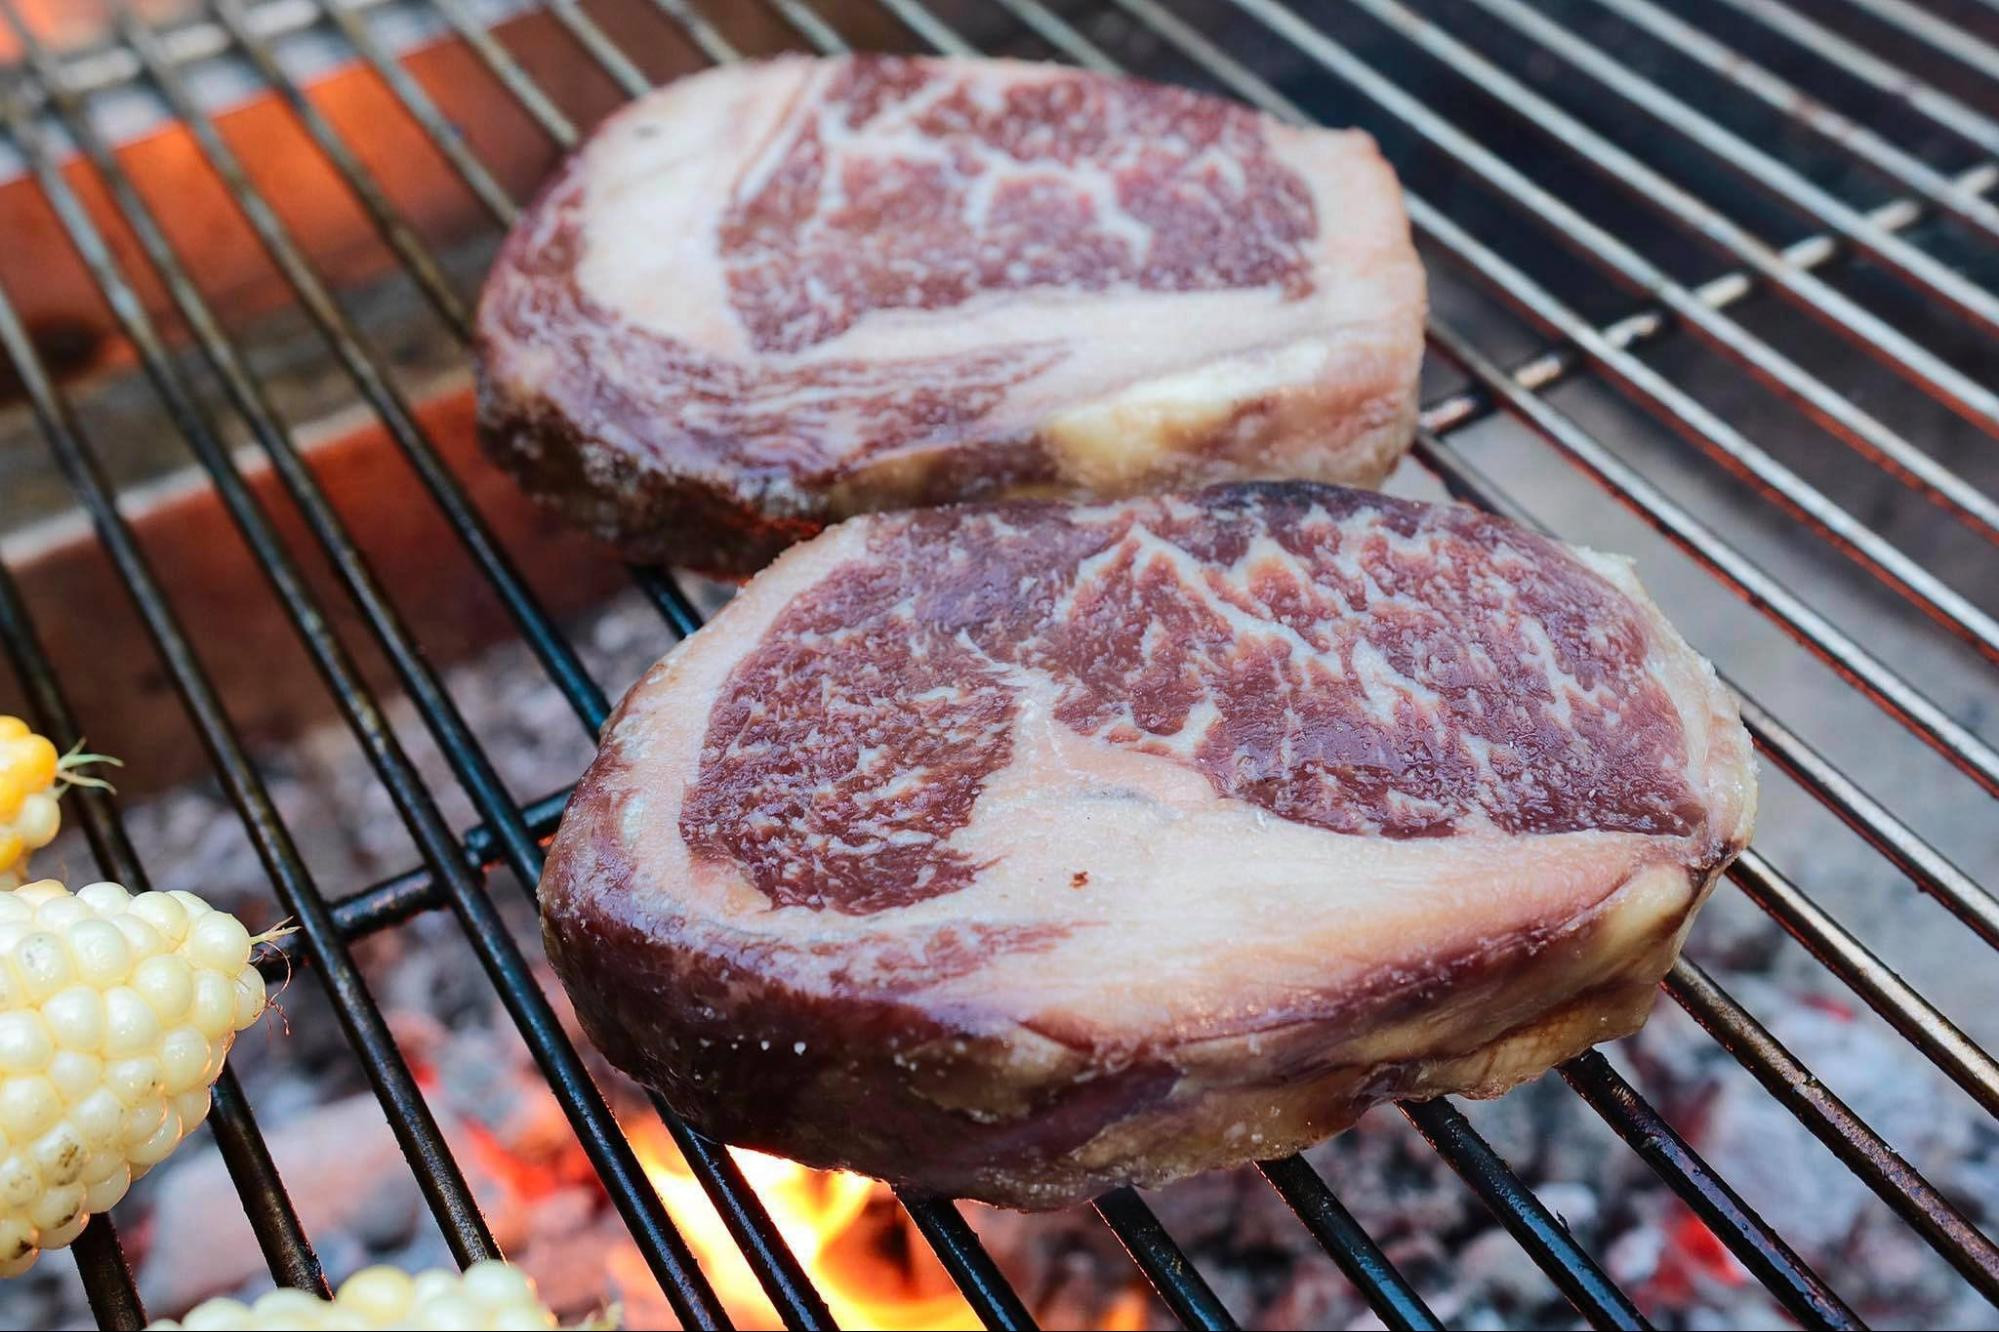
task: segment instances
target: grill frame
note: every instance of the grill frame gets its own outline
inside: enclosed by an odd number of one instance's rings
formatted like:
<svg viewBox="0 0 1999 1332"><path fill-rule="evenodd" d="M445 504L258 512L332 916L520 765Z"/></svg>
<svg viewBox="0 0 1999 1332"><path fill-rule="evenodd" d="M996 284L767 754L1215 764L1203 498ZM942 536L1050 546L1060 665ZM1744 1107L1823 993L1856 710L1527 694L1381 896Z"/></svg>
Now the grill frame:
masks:
<svg viewBox="0 0 1999 1332"><path fill-rule="evenodd" d="M728 1321L486 899L486 869L501 864L532 885L564 794L514 803L317 485L280 418L88 117L88 92L129 78L145 82L194 136L332 350L419 476L586 730L594 734L609 704L444 466L385 369L180 80L185 60L233 47L283 99L447 327L463 342L470 324L441 267L268 47L272 37L323 17L299 0L277 0L247 12L224 0L168 39L122 14L119 47L60 65L0 3L28 52L0 100L0 115L133 344L169 416L210 476L424 853L424 865L344 898L328 899L313 881L126 524L80 426L2 292L0 334L60 464L127 585L299 933L264 959L273 968L307 964L330 983L342 1019L460 1260L494 1252L470 1195L346 949L350 941L432 909L452 908L553 1085L667 1296L690 1326ZM1828 195L1794 196L1827 230L1774 252L1696 197L1667 193L1661 207L1740 258L1745 270L1683 288L1276 0L1229 0L1236 9L1550 225L1552 232L1656 301L1597 328L1422 198L1410 198L1418 233L1554 341L1509 371L1433 320L1429 344L1472 383L1426 406L1414 456L1458 497L1518 519L1527 517L1447 436L1497 411L1524 424L1990 793L1999 795L1999 752L1553 407L1541 392L1587 370L1640 401L1714 457L1751 470L1773 499L1989 660L1999 662L1999 626L1630 352L1681 327L1788 394L1807 416L1990 538L1999 506L1728 318L1729 305L1771 286L1823 321L1849 320L1860 344L1987 433L1999 433L1999 399L1811 276L1856 246L1993 329L1999 300L1933 265L1899 234L1938 206L1989 229L1999 166L1986 161L1951 180L1912 175L1916 193L1861 214ZM53 114L93 164L229 397L267 454L485 822L460 836L448 828L266 518L115 258L55 166L36 113ZM1664 988L1989 1300L1999 1301L1999 1250L1698 967L1682 959ZM1563 1067L1563 1077L1806 1326L1860 1326L1857 1316L1594 1051ZM1751 851L1730 873L1749 895L1988 1111L1999 1111L1999 1065L1769 863ZM1454 1107L1441 1099L1403 1111L1594 1326L1643 1326L1643 1316ZM1987 942L1999 947L1999 902L1762 706L1743 697L1756 746ZM725 1152L656 1106L790 1327L831 1326L831 1316ZM277 1280L323 1291L324 1278L232 1075L214 1094L216 1135ZM1261 1169L1390 1327L1439 1325L1312 1167L1293 1156ZM1648 169L1397 0L1350 2L1559 137L1607 180L1645 180ZM366 24L375 0L328 0L323 14L429 136L495 223L510 223L518 206ZM1901 94L1922 114L1999 155L1999 124L1777 3L1723 0L1793 34L1832 65ZM1167 1305L1191 1327L1232 1327L1230 1315L1137 1194L1119 1189L1097 1205ZM992 1328L1034 1325L952 1202L898 1195L974 1308ZM1111 1L1220 85L1285 118L1306 118L1296 103L1156 0ZM42 727L65 747L82 733L9 575L0 567L0 638ZM573 147L579 132L515 58L455 0L428 0L484 67L558 147ZM108 1217L96 1218L73 1248L96 1314L108 1326L137 1326L144 1314ZM1593 48L1513 0L1470 0L1642 107L1639 76L1592 66ZM110 799L79 791L79 819L104 872L141 888L147 879ZM570 40L629 96L648 86L628 57L574 0L545 6ZM1041 0L1000 0L1005 12L1068 57L1103 70L1117 62ZM1698 111L1665 92L1649 105L1669 128L1725 159L1753 146L1717 139ZM970 54L966 40L915 0L875 0L922 44ZM633 569L634 582L679 636L701 617L668 573ZM652 0L657 12L714 61L738 54L688 0ZM1954 33L1900 0L1851 1L1934 47ZM842 51L846 39L807 3L770 3L809 47ZM1992 53L1976 42L1949 53L1976 65ZM1617 13L1639 12L1647 0L1607 0Z"/></svg>

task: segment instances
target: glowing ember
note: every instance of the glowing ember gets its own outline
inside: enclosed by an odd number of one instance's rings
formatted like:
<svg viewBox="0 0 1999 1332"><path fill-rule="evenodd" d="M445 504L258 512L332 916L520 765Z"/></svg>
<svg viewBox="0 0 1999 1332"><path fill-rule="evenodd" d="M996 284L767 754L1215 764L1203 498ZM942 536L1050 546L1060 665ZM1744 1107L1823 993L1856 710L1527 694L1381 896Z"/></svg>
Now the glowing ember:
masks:
<svg viewBox="0 0 1999 1332"><path fill-rule="evenodd" d="M886 1185L851 1174L815 1171L786 1160L734 1148L731 1154L841 1327L897 1332L902 1329L978 1329L981 1324L917 1237L912 1236ZM700 1258L702 1266L739 1328L779 1328L782 1324L720 1216L672 1143L659 1133L634 1132L634 1148L676 1224Z"/></svg>

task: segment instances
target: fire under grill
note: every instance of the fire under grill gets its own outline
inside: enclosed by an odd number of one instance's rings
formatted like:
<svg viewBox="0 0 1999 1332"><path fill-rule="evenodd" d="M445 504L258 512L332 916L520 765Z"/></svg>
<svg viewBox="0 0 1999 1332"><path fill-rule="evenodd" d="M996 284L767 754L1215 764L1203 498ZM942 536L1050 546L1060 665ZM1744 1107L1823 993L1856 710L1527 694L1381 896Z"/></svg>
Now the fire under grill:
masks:
<svg viewBox="0 0 1999 1332"><path fill-rule="evenodd" d="M13 59L0 74L0 133L148 380L157 431L186 444L422 855L418 867L343 897L316 879L141 537L22 278L35 255L1 259L0 340L55 465L87 517L296 932L267 960L322 985L452 1252L466 1262L498 1253L486 1220L350 946L429 911L453 914L667 1300L688 1327L730 1321L486 889L495 867L533 885L563 798L516 801L328 489L203 276L209 262L113 144L136 106L189 144L188 163L217 179L329 356L402 457L585 734L595 735L610 704L582 658L507 547L325 264L210 106L232 97L274 96L454 344L468 340L467 285L438 250L449 220L413 219L378 151L322 109L295 43L367 75L447 170L485 245L513 219L535 174L613 100L705 62L852 45L1061 59L1219 88L1282 117L1367 127L1397 162L1436 291L1430 385L1414 460L1455 497L1521 519L1564 510L1557 534L1612 544L1607 514L1634 519L1702 576L1668 606L1731 677L1728 643L1682 606L1730 602L1843 679L1858 735L1912 735L1987 829L1999 778L1990 667L1999 661L1992 545L1999 542L1999 206L1999 5L1708 0L1694 10L1644 0L1350 0L1287 7L1272 0L992 0L988 3L553 3L528 13L456 0L221 0L198 13L114 14L80 40L22 0L2 0ZM1698 965L1682 959L1663 987L1792 1116L1979 1294L1999 1304L1999 1247L1977 1227L1993 1211L1934 1185ZM1999 947L1999 903L1898 805L1900 781L1827 729L1816 693L1773 711L1732 678L1765 766L1859 836L1897 887L1927 894L1984 946ZM1803 1326L1861 1327L1856 1311L1784 1241L1785 1216L1760 1216L1601 1052L1560 1068L1565 1082ZM1741 856L1731 881L1988 1115L1999 1115L1999 1064L1759 846ZM1449 1099L1400 1109L1591 1326L1645 1327L1642 1309ZM828 1307L731 1155L653 1107L788 1326L832 1327ZM1388 1327L1442 1325L1316 1167L1295 1156L1258 1170ZM209 1124L276 1281L323 1293L326 1279L238 1082L224 1073ZM1122 1189L1094 1204L1166 1307L1189 1327L1230 1328L1233 1316L1141 1195ZM66 697L99 662L54 663L13 575L0 567L0 635L34 719L63 746L96 729ZM995 1329L1033 1326L1031 1313L953 1201L898 1198L980 1320ZM404 692L480 822L455 828L395 730L348 631L358 630ZM102 1325L137 1328L146 1317L110 1216L91 1221L73 1251ZM442 45L536 144L519 153L464 122L465 86L419 75L407 52ZM71 806L103 873L138 889L150 880L111 802L80 791ZM665 569L622 571L675 636L699 626L697 600ZM307 541L295 551L249 478L237 430L260 448ZM602 88L572 111L579 67ZM1508 460L1528 441L1539 471ZM322 587L353 603L338 620Z"/></svg>

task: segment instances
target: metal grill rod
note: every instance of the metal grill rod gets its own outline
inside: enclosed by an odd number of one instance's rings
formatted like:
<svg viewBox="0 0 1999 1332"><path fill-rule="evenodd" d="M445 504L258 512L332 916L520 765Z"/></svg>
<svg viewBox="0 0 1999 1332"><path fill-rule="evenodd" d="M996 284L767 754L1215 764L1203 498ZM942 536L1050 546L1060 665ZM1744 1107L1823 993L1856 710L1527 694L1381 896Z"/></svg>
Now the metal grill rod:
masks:
<svg viewBox="0 0 1999 1332"><path fill-rule="evenodd" d="M1397 1103L1406 1117L1472 1188L1496 1218L1535 1259L1594 1328L1649 1329L1650 1323L1574 1239L1563 1224L1524 1184L1448 1099Z"/></svg>
<svg viewBox="0 0 1999 1332"><path fill-rule="evenodd" d="M1951 498L1950 512L1975 511L1989 519L1998 507L1988 496L1939 464L1927 454L1918 452L1913 458L1871 456L1873 462L1891 471L1906 468L1905 484L1930 488ZM1567 347L1555 346L1517 364L1510 375L1520 386L1538 391L1561 382L1583 367L1583 360ZM1677 327L1670 310L1652 305L1605 326L1601 333L1612 346L1626 350L1652 341ZM1450 430L1484 417L1493 409L1489 400L1476 392L1465 391L1449 395L1425 408L1422 421L1432 429ZM1710 307L1721 311L1765 289L1755 276L1737 269L1695 286L1692 293ZM1847 252L1834 237L1821 233L1800 239L1777 252L1787 265L1803 271L1815 270ZM1884 230L1902 232L1931 215L1915 199L1896 198L1869 211L1869 220ZM1957 191L1981 198L1999 184L1999 164L1983 163L1947 179Z"/></svg>
<svg viewBox="0 0 1999 1332"><path fill-rule="evenodd" d="M1427 20L1391 0L1351 0L1372 17L1530 121L1562 148L1574 151L1619 187L1632 189L1711 242L1727 250L1802 309L1894 367L1971 422L1988 431L1999 430L1999 393L1952 367L1882 319L1810 274L1792 268L1769 246L1717 210L1616 145ZM1721 321L1628 246L1588 220L1316 28L1270 0L1230 0L1235 4L1547 223L1564 243L1574 245L1689 321L1733 357L1806 402L1807 374L1793 365L1780 380L1777 366L1791 364L1731 321ZM1751 346L1764 347L1757 362L1746 359Z"/></svg>
<svg viewBox="0 0 1999 1332"><path fill-rule="evenodd" d="M100 540L121 575L286 910L299 921L306 948L382 1105L389 1123L417 1173L422 1191L455 1255L465 1262L498 1255L492 1238L449 1149L332 919L327 905L281 819L137 541L116 508L111 487L86 447L68 402L58 395L9 299L0 292L0 342L12 358L57 461L91 517Z"/></svg>
<svg viewBox="0 0 1999 1332"><path fill-rule="evenodd" d="M653 0L654 8L686 34L711 61L717 64L725 64L741 58L741 52L723 37L710 21L686 0Z"/></svg>
<svg viewBox="0 0 1999 1332"><path fill-rule="evenodd" d="M1474 5L1536 41L1579 70L1741 174L1747 180L1773 194L1838 234L1860 251L1991 334L1999 335L1999 298L1906 241L1873 228L1859 212L1771 154L1759 148L1517 0L1469 0ZM1990 428L1999 422L1988 410L1982 423Z"/></svg>
<svg viewBox="0 0 1999 1332"><path fill-rule="evenodd" d="M1773 0L1718 0L1722 4L1762 24L1845 73L1898 100L1936 124L1943 126L1992 155L1999 155L1999 122L1783 3Z"/></svg>
<svg viewBox="0 0 1999 1332"><path fill-rule="evenodd" d="M899 1203L916 1223L927 1242L953 1276L972 1307L979 1312L986 1327L997 1332L1031 1332L1036 1326L1033 1317L952 1201L919 1196L899 1188L895 1192Z"/></svg>
<svg viewBox="0 0 1999 1332"><path fill-rule="evenodd" d="M891 11L905 27L929 45L946 55L961 56L976 56L979 51L920 5L909 0L877 0L881 7Z"/></svg>
<svg viewBox="0 0 1999 1332"><path fill-rule="evenodd" d="M1233 0L1323 65L1615 272L1666 305L1714 345L1843 439L1906 461L1921 452L1754 335L1668 278L1665 273L1319 31L1269 0ZM1731 468L1754 476L1764 493L1818 530L1825 539L1995 661L1999 661L1999 623L1860 522L1674 383L1598 337L1583 353L1621 390L1645 403L1681 434ZM1624 184L1643 182L1663 204L1678 198L1686 209L1730 227L1715 210L1695 200L1503 71L1393 0L1352 1L1517 110ZM1787 271L1772 251L1745 237L1736 253L1780 281L1817 283L1817 279ZM1999 529L1983 523L1986 535L1999 538Z"/></svg>
<svg viewBox="0 0 1999 1332"><path fill-rule="evenodd" d="M1734 683L1723 677L1734 693L1744 722L1761 751L1781 766L1786 774L1816 797L1885 858L1992 947L1999 948L1999 901L1866 792Z"/></svg>
<svg viewBox="0 0 1999 1332"><path fill-rule="evenodd" d="M573 707L603 716L609 705L568 644L552 631L551 621L439 457L399 390L368 352L352 322L334 300L205 112L194 104L176 73L162 61L152 32L126 12L119 11L119 27L141 58L151 85L184 124L231 193L232 201L332 348L338 360L376 412L452 528L498 594L535 655Z"/></svg>
<svg viewBox="0 0 1999 1332"><path fill-rule="evenodd" d="M1999 1119L1999 1064L1815 901L1751 847L1730 867L1729 876L1759 908L1776 920L1820 962L1991 1115Z"/></svg>
<svg viewBox="0 0 1999 1332"><path fill-rule="evenodd" d="M1999 240L1999 209L1978 195L1957 187L1949 178L1870 129L1810 97L1806 92L1649 0L1596 0L1597 4L1751 94L1769 106L1864 160L1925 200L1932 207L1951 216L1992 240Z"/></svg>
<svg viewBox="0 0 1999 1332"><path fill-rule="evenodd" d="M1272 114L1301 123L1311 122L1311 116L1201 34L1151 0L1113 0L1235 93ZM1999 504L1917 449L1893 454L1871 454L1873 460L1909 483L1949 498L1948 511L1961 518L1969 514L1988 527L1999 521ZM1557 345L1515 367L1512 378L1526 389L1541 390L1563 380L1583 366L1583 358L1567 347ZM1423 424L1443 432L1482 418L1496 407L1490 397L1471 390L1450 394L1424 409ZM1626 317L1600 331L1608 343L1622 351L1659 337L1674 327L1669 310L1654 306ZM1820 233L1786 246L1778 256L1791 268L1809 272L1843 252L1837 239ZM1721 275L1695 289L1695 296L1720 311L1759 289L1755 278L1741 271ZM1902 231L1926 215L1917 201L1897 198L1868 213L1869 221L1886 231ZM1999 184L1999 165L1986 163L1956 176L1951 183L1962 192L1981 195ZM1847 441L1867 453L1871 448L1857 436ZM1994 126L1994 151L1999 151L1999 126Z"/></svg>
<svg viewBox="0 0 1999 1332"><path fill-rule="evenodd" d="M408 271L431 306L461 342L470 339L473 327L466 307L451 288L436 257L363 168L358 159L298 84L284 73L270 44L243 20L242 0L215 0L207 7L269 87L276 91L319 150L350 185L377 232Z"/></svg>
<svg viewBox="0 0 1999 1332"><path fill-rule="evenodd" d="M822 17L802 0L766 0L766 5L816 50L824 54L845 54L854 49L828 20Z"/></svg>
<svg viewBox="0 0 1999 1332"><path fill-rule="evenodd" d="M1239 1325L1138 1193L1130 1187L1119 1187L1102 1195L1092 1203L1164 1302L1185 1327L1227 1332Z"/></svg>
<svg viewBox="0 0 1999 1332"><path fill-rule="evenodd" d="M1103 51L1039 0L997 0L1007 11L1042 40L1080 66L1102 72L1117 72L1119 68Z"/></svg>
<svg viewBox="0 0 1999 1332"><path fill-rule="evenodd" d="M1667 991L1828 1148L1894 1210L1988 1300L1999 1304L1999 1249L1883 1139L1814 1076L1775 1037L1692 962L1682 956L1665 982Z"/></svg>
<svg viewBox="0 0 1999 1332"><path fill-rule="evenodd" d="M1807 1327L1862 1328L1864 1323L1611 1065L1601 1051L1593 1049L1559 1067L1563 1078L1675 1192L1715 1235L1726 1237L1731 1251L1774 1297Z"/></svg>
<svg viewBox="0 0 1999 1332"><path fill-rule="evenodd" d="M650 88L650 82L587 14L575 0L547 0L547 9L571 37L606 73L628 97L636 97Z"/></svg>
<svg viewBox="0 0 1999 1332"><path fill-rule="evenodd" d="M494 35L465 12L459 0L432 0L457 35L464 40L485 69L501 82L505 90L551 138L561 141L562 135L550 127L566 123L566 119L544 92L510 60Z"/></svg>
<svg viewBox="0 0 1999 1332"><path fill-rule="evenodd" d="M137 57L123 45L111 45L59 58L64 84L80 93L94 93L134 82L142 71ZM185 65L211 58L227 49L228 35L212 22L198 19L169 26L162 33L163 52L172 64ZM316 0L266 0L249 11L249 21L262 36L275 37L309 28L319 21L320 13ZM374 8L388 0L348 0L357 7Z"/></svg>
<svg viewBox="0 0 1999 1332"><path fill-rule="evenodd" d="M1933 49L1975 70L1989 79L1999 81L1999 50L1965 30L1902 0L1845 0L1848 4L1901 31L1918 39Z"/></svg>
<svg viewBox="0 0 1999 1332"><path fill-rule="evenodd" d="M1259 1170L1364 1296L1387 1328L1420 1332L1441 1332L1442 1326L1407 1279L1396 1269L1367 1232L1342 1205L1319 1173L1300 1156L1296 1155L1258 1163Z"/></svg>

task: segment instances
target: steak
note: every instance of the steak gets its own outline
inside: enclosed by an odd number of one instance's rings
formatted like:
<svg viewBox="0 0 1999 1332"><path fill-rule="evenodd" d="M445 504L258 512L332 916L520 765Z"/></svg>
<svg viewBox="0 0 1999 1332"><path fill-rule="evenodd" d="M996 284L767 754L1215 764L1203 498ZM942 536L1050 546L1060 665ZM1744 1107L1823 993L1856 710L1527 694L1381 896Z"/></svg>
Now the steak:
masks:
<svg viewBox="0 0 1999 1332"><path fill-rule="evenodd" d="M1617 559L1568 547L1468 509L1296 481L1084 506L1022 501L856 518L787 554L634 686L567 809L542 886L544 937L587 1031L604 1053L718 1138L957 1196L1034 1209L1295 1149L1332 1134L1387 1097L1494 1094L1642 1021L1701 900L1750 834L1756 787L1748 740L1729 697Z"/></svg>
<svg viewBox="0 0 1999 1332"><path fill-rule="evenodd" d="M658 90L613 115L564 165L507 239L481 294L477 342L481 438L530 491L638 559L741 575L832 521L860 512L1010 496L1116 497L1246 478L1301 478L1376 485L1408 446L1426 297L1396 179L1365 134L1289 127L1230 101L1130 79L1024 62L862 56L832 60L789 57L707 71Z"/></svg>

